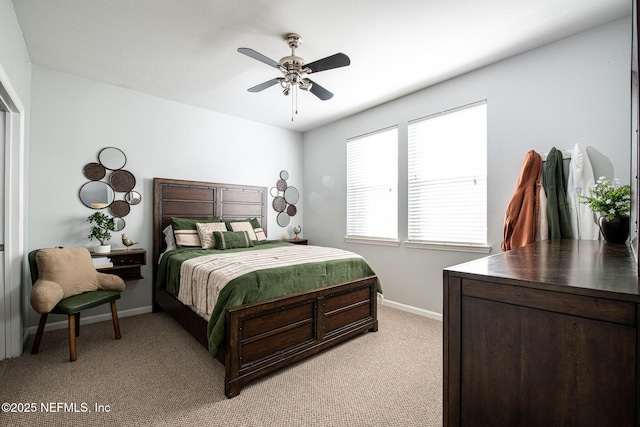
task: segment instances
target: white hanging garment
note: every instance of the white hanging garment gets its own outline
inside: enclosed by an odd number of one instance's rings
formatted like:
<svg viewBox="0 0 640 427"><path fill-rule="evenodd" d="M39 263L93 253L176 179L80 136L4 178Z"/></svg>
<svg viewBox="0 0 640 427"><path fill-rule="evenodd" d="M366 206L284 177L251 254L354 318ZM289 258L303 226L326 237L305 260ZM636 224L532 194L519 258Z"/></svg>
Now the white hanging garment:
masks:
<svg viewBox="0 0 640 427"><path fill-rule="evenodd" d="M585 240L598 240L600 237L600 231L594 214L589 210L588 206L583 203L578 199L577 194L589 195L589 189L595 187L595 181L592 167L586 151L576 144L571 154L567 187L567 199L570 209L572 230L574 238Z"/></svg>
<svg viewBox="0 0 640 427"><path fill-rule="evenodd" d="M549 239L549 229L547 215L547 200L546 193L542 184L542 178L543 180L542 173L537 184L539 191L539 211L537 228L536 233L536 241L543 241Z"/></svg>

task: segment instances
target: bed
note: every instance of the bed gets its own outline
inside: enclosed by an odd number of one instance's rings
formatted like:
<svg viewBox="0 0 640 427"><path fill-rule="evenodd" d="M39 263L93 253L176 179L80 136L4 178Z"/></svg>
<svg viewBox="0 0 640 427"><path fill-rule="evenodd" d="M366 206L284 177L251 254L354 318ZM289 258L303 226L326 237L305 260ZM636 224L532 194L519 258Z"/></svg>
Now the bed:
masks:
<svg viewBox="0 0 640 427"><path fill-rule="evenodd" d="M239 394L243 385L367 331L374 332L378 330L377 309L377 294L380 289L379 281L374 272L363 268L358 277L351 277L347 280L317 286L315 277L300 275L300 290L290 293L244 304L227 306L222 311L223 321L216 323L223 326L220 342L212 344L213 318L207 319L179 300L168 280L172 256L180 257L176 251L166 251L164 230L176 217L199 220L217 218L226 221L253 219L266 229L268 208L266 187L154 178L153 253L154 282L153 289L153 311L166 311L225 366L224 394L229 398ZM292 246L285 243L272 242L274 247Z"/></svg>

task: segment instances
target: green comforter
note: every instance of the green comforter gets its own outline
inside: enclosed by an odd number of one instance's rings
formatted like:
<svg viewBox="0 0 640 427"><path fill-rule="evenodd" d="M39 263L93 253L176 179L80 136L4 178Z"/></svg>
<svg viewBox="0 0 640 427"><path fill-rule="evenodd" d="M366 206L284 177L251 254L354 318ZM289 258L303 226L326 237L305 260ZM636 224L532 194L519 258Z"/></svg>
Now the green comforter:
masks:
<svg viewBox="0 0 640 427"><path fill-rule="evenodd" d="M225 312L226 308L254 302L288 294L312 289L374 275L374 271L364 259L354 258L323 262L317 262L260 270L246 274L231 281L222 289L208 323L209 352L215 357L224 338L225 328ZM163 289L177 297L180 284L180 267L183 262L194 257L224 252L224 253L254 250L265 250L271 248L292 245L288 243L279 241L269 241L250 248L234 249L222 251L214 249L183 248L167 252L163 257L159 265L156 285L158 289ZM382 292L379 282L377 291Z"/></svg>

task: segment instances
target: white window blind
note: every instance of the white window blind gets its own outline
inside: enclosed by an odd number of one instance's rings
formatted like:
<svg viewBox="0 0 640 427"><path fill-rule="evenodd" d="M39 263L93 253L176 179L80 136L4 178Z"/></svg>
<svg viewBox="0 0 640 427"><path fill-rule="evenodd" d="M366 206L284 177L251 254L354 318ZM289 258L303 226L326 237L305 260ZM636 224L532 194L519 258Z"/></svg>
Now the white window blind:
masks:
<svg viewBox="0 0 640 427"><path fill-rule="evenodd" d="M358 237L380 239L397 239L397 209L398 133L397 126L363 136L347 140L347 237Z"/></svg>
<svg viewBox="0 0 640 427"><path fill-rule="evenodd" d="M441 113L411 122L408 127L408 240L419 242L485 245L487 241L487 191L486 187L487 163L487 114L486 101Z"/></svg>

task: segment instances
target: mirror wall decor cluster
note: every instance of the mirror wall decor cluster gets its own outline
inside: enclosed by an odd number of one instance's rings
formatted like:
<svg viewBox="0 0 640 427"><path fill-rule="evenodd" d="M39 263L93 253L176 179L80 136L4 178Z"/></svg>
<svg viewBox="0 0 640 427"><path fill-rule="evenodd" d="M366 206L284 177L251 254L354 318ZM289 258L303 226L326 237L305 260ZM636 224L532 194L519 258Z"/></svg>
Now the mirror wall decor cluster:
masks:
<svg viewBox="0 0 640 427"><path fill-rule="evenodd" d="M289 177L289 173L285 170L280 171L280 179L277 181L276 186L271 188L270 193L274 198L272 205L275 211L278 212L277 219L277 224L282 227L286 227L290 221L290 217L295 216L297 212L297 209L295 205L299 199L299 192L294 186L288 186L286 181Z"/></svg>
<svg viewBox="0 0 640 427"><path fill-rule="evenodd" d="M81 202L89 208L97 210L108 209L113 217L116 225L116 231L122 230L125 225L124 217L129 214L131 206L139 204L142 200L139 192L134 190L136 183L135 175L124 169L127 159L123 151L115 147L105 147L98 153L98 162L92 162L85 165L83 171L85 177L89 180L80 188L79 195ZM117 200L118 193L122 193L122 200Z"/></svg>

